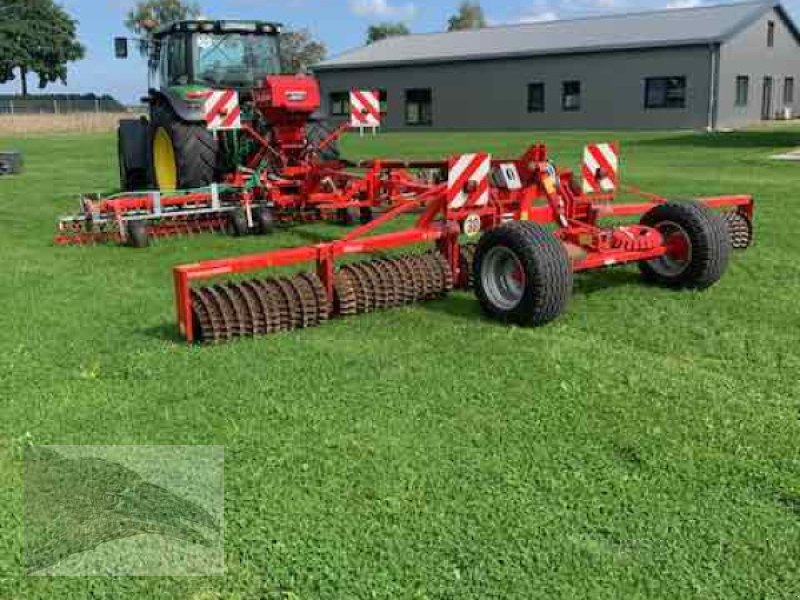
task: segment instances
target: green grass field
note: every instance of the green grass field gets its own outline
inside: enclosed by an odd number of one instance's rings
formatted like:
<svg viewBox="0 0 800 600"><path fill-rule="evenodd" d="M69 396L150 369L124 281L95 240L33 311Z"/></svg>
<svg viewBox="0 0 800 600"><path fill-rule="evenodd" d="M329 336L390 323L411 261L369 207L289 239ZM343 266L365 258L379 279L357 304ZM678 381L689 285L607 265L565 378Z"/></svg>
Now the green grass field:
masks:
<svg viewBox="0 0 800 600"><path fill-rule="evenodd" d="M269 238L232 239L222 236L167 240L144 252L115 247L62 248L50 243L57 215L74 210L76 193L115 187L115 145L111 135L61 136L0 140L0 147L18 147L27 155L27 174L0 180L0 424L4 453L0 473L0 595L4 598L292 598L480 599L493 598L696 598L709 599L800 598L800 163L773 163L768 156L800 144L797 128L710 136L689 133L615 134L390 134L344 142L348 156L434 157L475 149L514 156L538 137L547 140L559 162L577 166L584 141L622 138L626 182L676 198L723 193L757 194L757 246L736 258L723 283L705 293L678 293L640 285L635 266L580 276L568 315L553 325L537 330L510 328L483 319L472 294L456 292L446 301L330 323L319 329L213 347L185 347L175 333L170 268L177 264L290 245L341 232L337 227L307 226ZM227 576L214 578L47 578L22 576L22 480L18 449L29 439L36 444L111 445L224 445Z"/></svg>

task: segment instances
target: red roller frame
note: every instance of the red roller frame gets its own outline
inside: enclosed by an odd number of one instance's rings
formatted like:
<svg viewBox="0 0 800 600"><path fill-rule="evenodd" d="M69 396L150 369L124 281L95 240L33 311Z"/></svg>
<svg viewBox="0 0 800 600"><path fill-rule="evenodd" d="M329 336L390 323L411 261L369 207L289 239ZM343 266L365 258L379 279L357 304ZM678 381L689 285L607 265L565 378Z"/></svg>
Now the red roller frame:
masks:
<svg viewBox="0 0 800 600"><path fill-rule="evenodd" d="M447 205L447 184L431 185L407 199L396 198L396 205L370 224L357 228L337 241L179 266L173 270L177 316L180 330L190 344L196 339L192 310L191 287L193 283L223 276L312 263L324 284L329 298L333 302L335 263L342 256L392 250L424 243L434 243L448 260L455 277L459 282L459 240L465 218L479 216L484 232L510 220L532 221L541 224L557 224L554 233L572 252L574 271L581 272L616 265L650 260L681 249L671 248L658 231L638 226L605 227L599 223L601 219L642 215L666 199L631 188L630 192L643 197L645 201L633 204L613 204L611 196L585 195L574 185L572 173L566 170L557 171L555 181L545 145L536 145L518 160L492 160L494 166L514 162L524 184L521 190L510 190L491 185L489 205L452 211ZM750 195L705 197L698 200L710 208L739 210L752 220L755 202ZM446 170L448 162L429 162L407 163L385 161L373 163L385 173L398 169L428 168ZM411 211L421 211L413 226L397 232L372 235L377 229ZM632 237L633 244L618 245L620 233Z"/></svg>

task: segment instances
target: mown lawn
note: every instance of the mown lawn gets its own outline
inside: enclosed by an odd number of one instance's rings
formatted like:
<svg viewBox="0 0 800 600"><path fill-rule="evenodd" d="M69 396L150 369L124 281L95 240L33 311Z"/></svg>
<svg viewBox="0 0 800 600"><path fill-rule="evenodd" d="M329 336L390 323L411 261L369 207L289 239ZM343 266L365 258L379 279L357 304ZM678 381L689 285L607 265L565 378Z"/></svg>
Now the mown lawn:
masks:
<svg viewBox="0 0 800 600"><path fill-rule="evenodd" d="M800 129L733 134L389 134L344 143L349 156L394 155L429 158L472 149L515 155L531 142L544 137L561 163L577 165L584 141L622 138L626 182L676 197L748 191L758 196L757 245L736 259L722 284L706 293L678 293L640 285L635 267L581 276L567 316L538 331L510 328L483 319L471 294L459 293L437 303L335 322L314 330L214 347L185 347L174 331L170 268L175 264L288 245L340 231L334 227L304 227L272 237L237 240L219 236L163 241L145 252L116 247L62 248L50 243L56 216L74 208L77 192L114 188L115 146L112 135L38 137L0 142L26 152L27 174L0 180L0 429L4 452L0 474L0 596L12 598L416 598L666 598L800 598L800 164L771 162L770 155L800 144ZM36 444L113 445L224 445L227 576L214 578L36 578L22 576L22 480L18 449L29 440Z"/></svg>

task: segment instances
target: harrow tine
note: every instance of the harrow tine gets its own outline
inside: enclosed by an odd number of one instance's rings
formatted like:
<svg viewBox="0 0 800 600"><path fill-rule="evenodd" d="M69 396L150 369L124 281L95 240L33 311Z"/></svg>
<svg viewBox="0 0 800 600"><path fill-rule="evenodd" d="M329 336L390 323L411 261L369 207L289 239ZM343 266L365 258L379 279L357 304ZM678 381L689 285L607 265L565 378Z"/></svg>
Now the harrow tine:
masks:
<svg viewBox="0 0 800 600"><path fill-rule="evenodd" d="M276 278L210 286L194 290L192 295L193 307L197 321L200 339L205 342L211 342L283 332L312 327L327 321L332 311L322 282L316 274L304 273L291 278Z"/></svg>
<svg viewBox="0 0 800 600"><path fill-rule="evenodd" d="M316 273L307 272L291 277L279 277L213 285L192 290L191 298L199 341L212 343L313 327L323 324L335 314L344 317L403 306L413 302L436 299L447 295L453 289L453 278L446 259L437 250L431 253L352 263L344 266L335 274L334 301L331 305L322 281Z"/></svg>
<svg viewBox="0 0 800 600"><path fill-rule="evenodd" d="M723 214L723 218L726 222L729 230L732 247L737 250L746 250L752 245L753 239L753 228L752 223L746 215L738 211L732 211Z"/></svg>

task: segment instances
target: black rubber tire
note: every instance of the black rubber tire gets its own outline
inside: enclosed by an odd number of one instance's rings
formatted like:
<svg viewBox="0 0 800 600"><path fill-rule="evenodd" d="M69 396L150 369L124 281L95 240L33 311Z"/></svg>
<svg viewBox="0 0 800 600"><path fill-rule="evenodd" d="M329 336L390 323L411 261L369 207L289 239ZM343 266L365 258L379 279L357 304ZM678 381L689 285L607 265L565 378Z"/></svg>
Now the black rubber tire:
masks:
<svg viewBox="0 0 800 600"><path fill-rule="evenodd" d="M230 213L228 217L228 229L230 234L234 237L244 237L250 234L250 229L245 211L240 209L241 210L236 210Z"/></svg>
<svg viewBox="0 0 800 600"><path fill-rule="evenodd" d="M555 320L566 310L572 293L574 276L568 254L562 243L549 231L536 224L528 222L510 222L488 232L479 240L474 261L474 278L476 295L485 314L499 321L526 326L540 326ZM516 306L505 308L494 302L486 289L483 275L484 261L493 248L503 247L511 252L520 264L525 273L525 284L521 299Z"/></svg>
<svg viewBox="0 0 800 600"><path fill-rule="evenodd" d="M721 279L728 267L732 248L728 227L722 216L697 202L672 202L659 205L649 211L641 220L641 224L658 229L660 225L671 223L679 227L685 233L690 245L690 259L686 267L680 273L668 274L658 267L660 259L640 263L640 270L645 281L655 284L677 289L692 289L701 290L709 288Z"/></svg>
<svg viewBox="0 0 800 600"><path fill-rule="evenodd" d="M128 245L134 248L147 248L150 244L150 238L146 222L141 220L126 221L126 227L127 241Z"/></svg>
<svg viewBox="0 0 800 600"><path fill-rule="evenodd" d="M128 192L147 191L151 187L147 170L143 169L128 169L127 162L121 139L118 142L118 156L120 175L120 189L124 192Z"/></svg>
<svg viewBox="0 0 800 600"><path fill-rule="evenodd" d="M155 106L152 112L152 129L153 135L161 128L168 132L173 144L177 166L177 184L179 189L189 189L205 187L213 183L216 179L219 150L219 145L213 133L208 130L205 124L185 122L180 119L171 108L162 103ZM153 167L153 174L157 172Z"/></svg>
<svg viewBox="0 0 800 600"><path fill-rule="evenodd" d="M315 121L307 124L306 131L308 140L312 147L316 148L335 131L335 128L322 121ZM337 161L341 160L341 154L337 140L318 153L322 161Z"/></svg>
<svg viewBox="0 0 800 600"><path fill-rule="evenodd" d="M361 207L359 213L359 222L363 225L371 223L374 219L374 210L370 207Z"/></svg>
<svg viewBox="0 0 800 600"><path fill-rule="evenodd" d="M341 226L349 227L353 225L356 221L358 217L358 211L354 208L342 208L336 210L336 222Z"/></svg>
<svg viewBox="0 0 800 600"><path fill-rule="evenodd" d="M272 208L265 206L257 208L254 217L257 232L262 235L269 235L275 232L277 227L277 223Z"/></svg>

